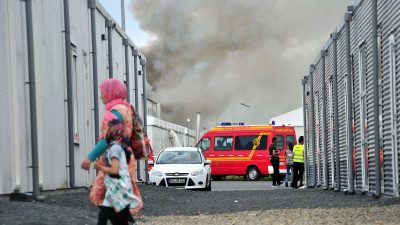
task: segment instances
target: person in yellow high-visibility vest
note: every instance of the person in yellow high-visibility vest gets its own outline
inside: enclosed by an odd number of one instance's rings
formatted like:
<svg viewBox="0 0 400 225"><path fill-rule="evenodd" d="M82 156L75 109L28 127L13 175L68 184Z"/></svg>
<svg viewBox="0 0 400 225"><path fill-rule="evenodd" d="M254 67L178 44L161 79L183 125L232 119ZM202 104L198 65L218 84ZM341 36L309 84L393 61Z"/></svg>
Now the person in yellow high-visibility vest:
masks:
<svg viewBox="0 0 400 225"><path fill-rule="evenodd" d="M299 186L298 187L297 183L301 179L300 186L303 186L302 182L302 178L304 173L304 147L303 142L304 144L304 140L303 136L300 136L298 140L298 144L294 146L293 151L293 163L294 161L293 168L293 181L291 185L292 188L298 188Z"/></svg>

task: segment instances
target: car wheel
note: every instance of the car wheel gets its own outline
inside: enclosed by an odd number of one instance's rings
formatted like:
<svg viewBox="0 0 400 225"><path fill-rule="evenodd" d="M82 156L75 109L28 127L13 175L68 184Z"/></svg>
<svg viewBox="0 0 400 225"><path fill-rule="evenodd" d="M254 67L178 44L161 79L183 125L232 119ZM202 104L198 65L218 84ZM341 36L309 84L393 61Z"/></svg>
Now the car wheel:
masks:
<svg viewBox="0 0 400 225"><path fill-rule="evenodd" d="M259 180L260 176L260 173L257 167L253 166L249 168L248 167L247 174L247 180L251 181L255 181Z"/></svg>
<svg viewBox="0 0 400 225"><path fill-rule="evenodd" d="M211 179L208 178L208 176L206 180L207 184L205 190L206 191L211 191Z"/></svg>
<svg viewBox="0 0 400 225"><path fill-rule="evenodd" d="M211 176L212 180L217 181L221 181L222 180L222 176Z"/></svg>

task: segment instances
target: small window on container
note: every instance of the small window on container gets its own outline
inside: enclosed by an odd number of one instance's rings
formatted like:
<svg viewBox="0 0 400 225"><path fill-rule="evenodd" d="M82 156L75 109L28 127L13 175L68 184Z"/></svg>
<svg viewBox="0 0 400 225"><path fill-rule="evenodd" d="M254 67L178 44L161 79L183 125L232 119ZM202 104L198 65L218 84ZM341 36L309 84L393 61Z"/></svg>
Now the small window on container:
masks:
<svg viewBox="0 0 400 225"><path fill-rule="evenodd" d="M214 150L232 150L232 146L233 138L232 136L216 136L214 139Z"/></svg>
<svg viewBox="0 0 400 225"><path fill-rule="evenodd" d="M267 136L265 135L260 136L256 135L252 135L254 136L236 136L235 139L235 150L254 150L252 149L261 150L265 150L267 145Z"/></svg>

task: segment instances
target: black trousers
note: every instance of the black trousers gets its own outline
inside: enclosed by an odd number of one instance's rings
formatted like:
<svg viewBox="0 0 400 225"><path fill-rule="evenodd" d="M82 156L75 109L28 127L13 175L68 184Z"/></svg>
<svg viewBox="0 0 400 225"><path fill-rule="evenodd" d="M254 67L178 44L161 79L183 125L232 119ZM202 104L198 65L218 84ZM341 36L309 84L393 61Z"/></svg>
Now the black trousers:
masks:
<svg viewBox="0 0 400 225"><path fill-rule="evenodd" d="M128 206L119 212L117 214L114 209L115 208L110 207L100 206L100 210L98 216L98 225L107 225L107 221L110 220L110 222L114 225L127 225L130 223L134 223L134 219L130 213L129 210L129 204Z"/></svg>
<svg viewBox="0 0 400 225"><path fill-rule="evenodd" d="M279 185L280 181L280 177L279 173L280 175L279 168L279 158L275 157L272 157L270 161L273 167L274 172L272 176L273 181L273 185Z"/></svg>
<svg viewBox="0 0 400 225"><path fill-rule="evenodd" d="M304 172L304 163L294 162L293 169L293 181L291 185L291 186L296 188L298 187L297 182L301 179L302 179Z"/></svg>

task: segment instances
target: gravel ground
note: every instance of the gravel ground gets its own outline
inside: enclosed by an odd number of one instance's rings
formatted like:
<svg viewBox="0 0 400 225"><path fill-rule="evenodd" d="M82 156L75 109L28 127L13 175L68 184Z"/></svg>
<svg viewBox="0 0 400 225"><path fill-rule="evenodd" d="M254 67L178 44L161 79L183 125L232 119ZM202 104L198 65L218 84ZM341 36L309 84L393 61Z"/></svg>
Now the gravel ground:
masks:
<svg viewBox="0 0 400 225"><path fill-rule="evenodd" d="M382 197L378 199L364 195L346 195L334 192L315 189L292 190L288 189L253 191L216 191L211 192L179 190L149 185L139 185L143 197L145 206L138 219L141 224L264 224L274 223L279 224L399 224L400 214L400 198ZM0 196L0 225L17 224L96 224L98 210L88 202L88 189L76 189L74 190L61 190L43 193L47 198L42 202L8 202L8 196Z"/></svg>

